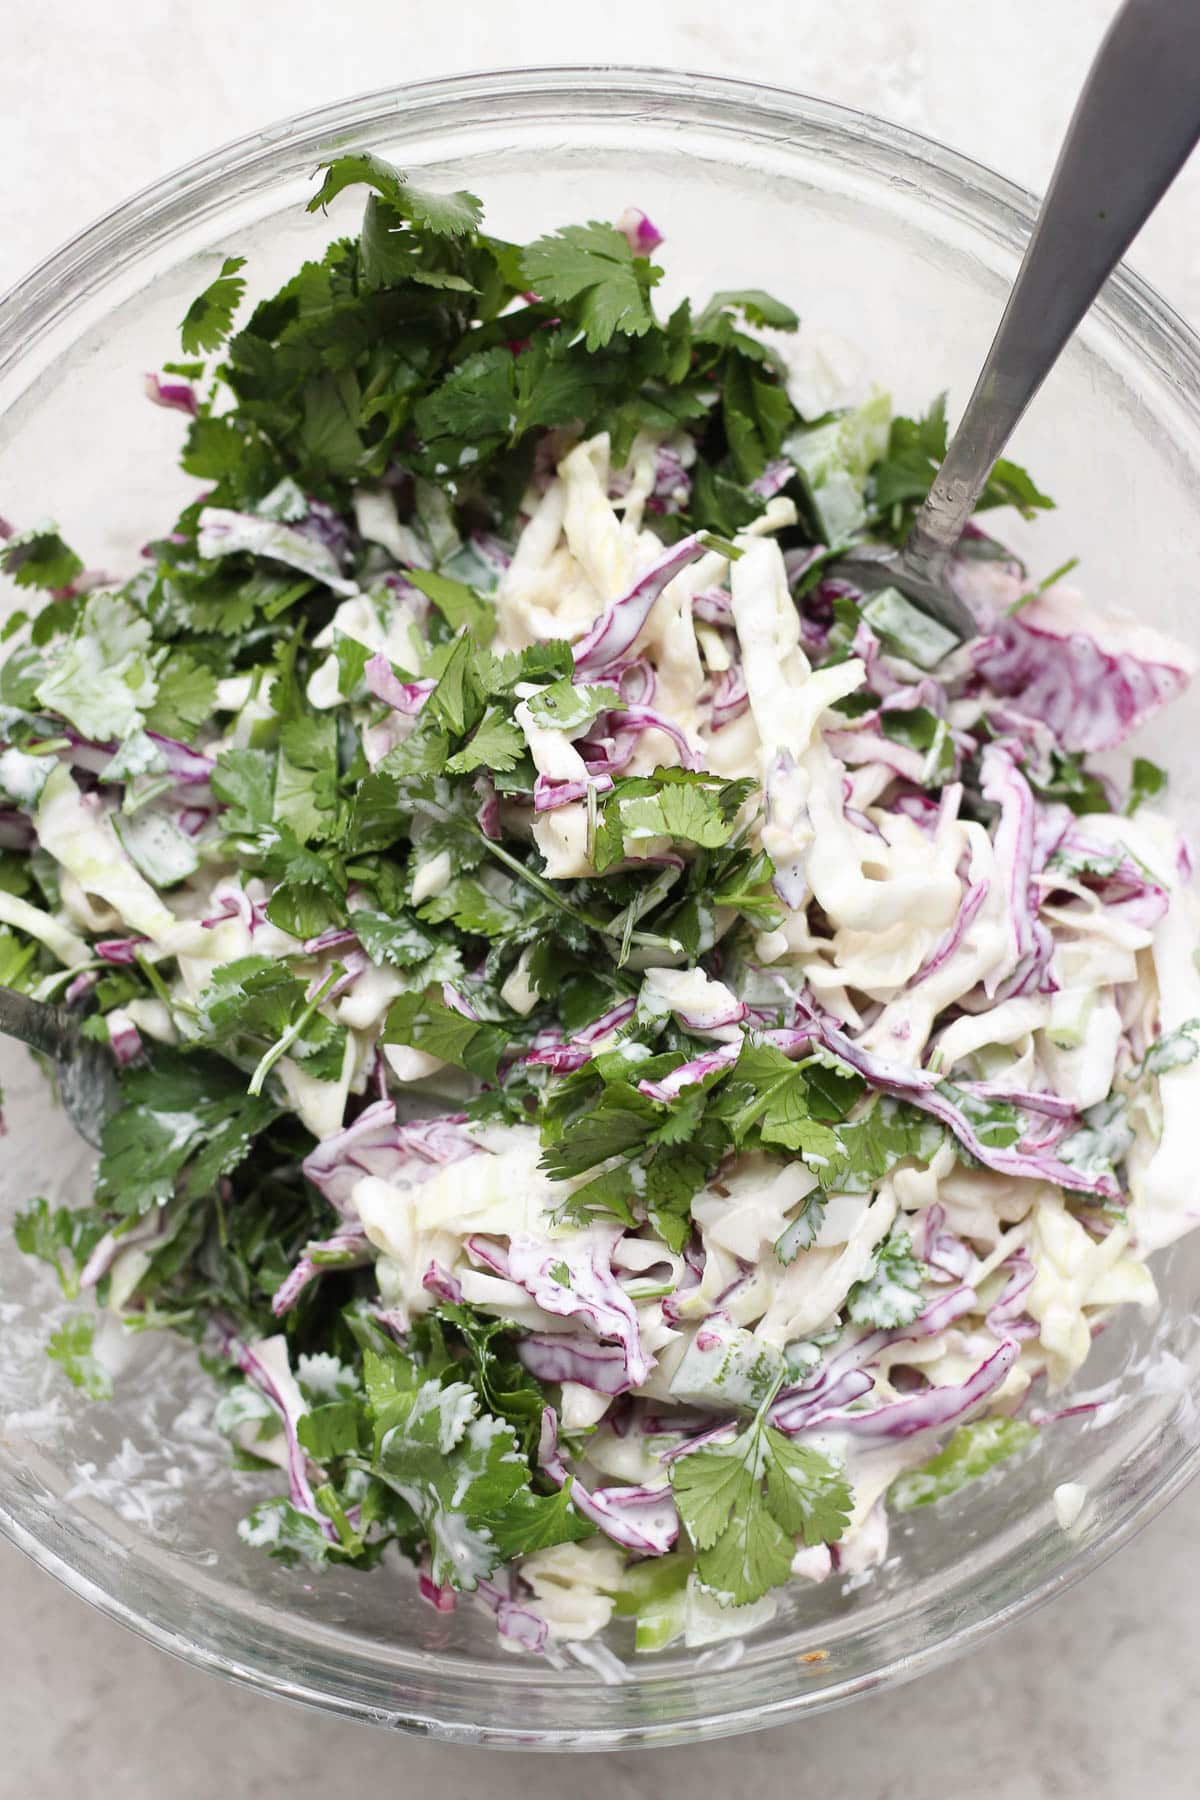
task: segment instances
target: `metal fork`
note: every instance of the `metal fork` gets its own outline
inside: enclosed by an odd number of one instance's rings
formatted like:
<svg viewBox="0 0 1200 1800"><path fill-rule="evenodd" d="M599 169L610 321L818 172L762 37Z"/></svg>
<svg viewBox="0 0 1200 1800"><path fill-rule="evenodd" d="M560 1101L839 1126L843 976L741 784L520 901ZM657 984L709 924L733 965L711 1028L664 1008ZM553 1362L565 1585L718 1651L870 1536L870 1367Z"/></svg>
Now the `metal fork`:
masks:
<svg viewBox="0 0 1200 1800"><path fill-rule="evenodd" d="M962 639L975 635L974 617L946 583L947 566L992 468L1017 424L1104 283L1200 138L1200 0L1126 0L1103 39L1080 94L1039 215L990 350L957 430L903 549L869 545L851 550L835 564L836 572L867 591L893 586Z"/></svg>

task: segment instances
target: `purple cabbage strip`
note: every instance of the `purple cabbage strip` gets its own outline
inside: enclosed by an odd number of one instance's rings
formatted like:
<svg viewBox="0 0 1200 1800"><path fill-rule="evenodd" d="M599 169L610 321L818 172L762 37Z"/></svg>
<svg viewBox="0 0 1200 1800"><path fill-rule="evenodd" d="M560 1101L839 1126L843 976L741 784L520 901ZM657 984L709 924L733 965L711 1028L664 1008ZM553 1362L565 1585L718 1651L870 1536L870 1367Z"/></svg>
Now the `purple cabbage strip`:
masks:
<svg viewBox="0 0 1200 1800"><path fill-rule="evenodd" d="M294 1414L269 1369L255 1353L255 1348L239 1338L228 1324L219 1321L217 1327L222 1351L270 1403L280 1417L287 1447L289 1497L293 1505L318 1523L325 1537L332 1542L338 1542L338 1534L333 1524L317 1507L308 1475L308 1459L297 1435L298 1414Z"/></svg>
<svg viewBox="0 0 1200 1800"><path fill-rule="evenodd" d="M1118 912L1125 921L1151 931L1165 915L1169 904L1168 892L1151 877L1146 869L1125 852L1110 873L1087 872L1076 878L1099 893L1106 910ZM1073 824L1060 838L1056 849L1065 856L1086 857L1090 855L1102 861L1116 852L1119 847L1088 839L1085 828ZM1053 882L1054 872L1051 868L1047 873L1047 879Z"/></svg>
<svg viewBox="0 0 1200 1800"><path fill-rule="evenodd" d="M1022 1245L1001 1265L1010 1271L1006 1284L986 1315L987 1328L999 1339L1031 1337L1037 1334L1038 1326L1024 1311L1024 1298L1036 1275L1036 1268L1027 1250Z"/></svg>
<svg viewBox="0 0 1200 1800"><path fill-rule="evenodd" d="M939 970L958 949L967 931L987 896L991 883L984 879L970 885L963 899L954 922L941 937L910 982L910 987L915 987Z"/></svg>
<svg viewBox="0 0 1200 1800"><path fill-rule="evenodd" d="M556 1072L571 1072L590 1060L596 1044L616 1030L630 1018L636 1009L636 1000L629 998L621 1001L566 1040L556 1027L538 1034L522 1060L536 1065L549 1067Z"/></svg>
<svg viewBox="0 0 1200 1800"><path fill-rule="evenodd" d="M156 373L148 372L144 377L144 389L146 398L159 407L181 411L194 418L198 411L198 401L193 385L185 380L168 380Z"/></svg>
<svg viewBox="0 0 1200 1800"><path fill-rule="evenodd" d="M594 1045L610 1035L631 1018L636 1010L637 1003L634 998L628 997L618 1002L572 1036L571 1042L590 1046Z"/></svg>
<svg viewBox="0 0 1200 1800"><path fill-rule="evenodd" d="M680 1522L670 1488L616 1487L589 1491L575 1478L570 1489L570 1501L575 1510L593 1522L604 1534L623 1547L640 1555L663 1555L677 1542ZM552 1407L543 1408L539 1458L540 1467L561 1488L569 1476L559 1448L556 1415Z"/></svg>
<svg viewBox="0 0 1200 1800"><path fill-rule="evenodd" d="M694 1012L681 1008L674 1009L677 1022L694 1035L703 1036L726 1032L744 1022L750 1015L750 1009L744 1001L734 999L732 1005L711 1008L702 1012ZM740 1035L735 1041L740 1044Z"/></svg>
<svg viewBox="0 0 1200 1800"><path fill-rule="evenodd" d="M731 596L726 590L714 588L704 590L692 597L692 611L695 618L720 628L733 630L733 620Z"/></svg>
<svg viewBox="0 0 1200 1800"><path fill-rule="evenodd" d="M1036 914L1036 895L1032 887L1035 803L1029 785L1010 751L1000 743L991 743L984 749L981 765L981 791L984 799L1000 807L1000 814L994 835L995 860L1003 872L1008 916L1012 932L1011 967L1020 963L1034 948L1033 930ZM996 982L993 976L989 990L994 993Z"/></svg>
<svg viewBox="0 0 1200 1800"><path fill-rule="evenodd" d="M462 1288L456 1277L435 1260L431 1260L422 1277L422 1287L444 1304L460 1304L462 1300Z"/></svg>
<svg viewBox="0 0 1200 1800"><path fill-rule="evenodd" d="M105 1021L108 1034L109 1046L118 1065L125 1068L143 1055L143 1043L139 1032L132 1020L119 1018L119 1011L115 1011L107 1016Z"/></svg>
<svg viewBox="0 0 1200 1800"><path fill-rule="evenodd" d="M364 669L364 678L369 691L397 711L407 716L413 716L421 711L436 683L430 679L404 683L395 674L388 658L381 653L376 653L367 662Z"/></svg>
<svg viewBox="0 0 1200 1800"><path fill-rule="evenodd" d="M762 474L750 484L750 492L767 501L782 491L795 474L795 466L786 458L772 461L767 464Z"/></svg>
<svg viewBox="0 0 1200 1800"><path fill-rule="evenodd" d="M466 1240L469 1254L523 1289L543 1311L559 1317L577 1318L585 1322L598 1338L616 1341L622 1348L630 1387L640 1387L648 1378L654 1364L642 1348L636 1310L614 1275L611 1257L622 1231L594 1227L569 1242L553 1243L520 1233L511 1238L507 1251L486 1239L475 1237ZM558 1276L565 1267L568 1279L565 1286Z"/></svg>
<svg viewBox="0 0 1200 1800"><path fill-rule="evenodd" d="M861 1374L881 1351L898 1343L918 1341L941 1333L958 1318L974 1309L978 1299L973 1288L965 1285L939 1296L914 1320L904 1327L881 1328L861 1334L828 1358L806 1381L781 1391L772 1413L772 1422L787 1431L806 1428L814 1409L825 1409L833 1404L832 1395L845 1396L844 1381L848 1374Z"/></svg>
<svg viewBox="0 0 1200 1800"><path fill-rule="evenodd" d="M1050 969L1055 947L1051 930L1041 919L1035 917L1032 926L1032 948L1008 978L1001 982L992 998L996 1002L1033 993L1052 993L1058 991L1058 983ZM966 1011L988 1011L989 1004L985 993L983 1004L976 1004L970 996L961 996L958 1003Z"/></svg>
<svg viewBox="0 0 1200 1800"><path fill-rule="evenodd" d="M281 1317L295 1305L300 1295L312 1280L325 1273L327 1267L341 1268L365 1265L373 1260L371 1244L363 1231L354 1225L345 1225L325 1240L309 1243L296 1264L272 1297L271 1308L275 1317ZM349 1253L355 1261L341 1260L335 1265L324 1265L314 1260L314 1253L338 1254Z"/></svg>
<svg viewBox="0 0 1200 1800"><path fill-rule="evenodd" d="M942 818L941 806L926 793L902 792L888 803L887 811L908 817L929 836L935 836Z"/></svg>
<svg viewBox="0 0 1200 1800"><path fill-rule="evenodd" d="M821 1387L818 1392L780 1397L772 1411L771 1424L788 1435L795 1435L808 1428L819 1410L826 1416L828 1410L848 1405L871 1391L875 1384L874 1376L863 1367L844 1370Z"/></svg>
<svg viewBox="0 0 1200 1800"><path fill-rule="evenodd" d="M629 1391L631 1387L625 1352L620 1345L599 1343L583 1334L545 1332L525 1335L517 1344L518 1359L540 1381L557 1383L572 1382L596 1392L616 1396Z"/></svg>
<svg viewBox="0 0 1200 1800"><path fill-rule="evenodd" d="M734 664L719 675L714 685L711 701L710 713L713 730L719 730L732 722L748 709L749 699L744 670L740 664Z"/></svg>
<svg viewBox="0 0 1200 1800"><path fill-rule="evenodd" d="M1105 648L1084 630L1072 629L1062 604L1044 596L1029 603L1020 613L996 619L990 635L975 642L974 667L996 694L1016 700L1021 712L1047 724L1062 750L1094 753L1114 748L1186 687L1191 669L1161 661L1144 660L1123 648Z"/></svg>
<svg viewBox="0 0 1200 1800"><path fill-rule="evenodd" d="M128 1230L121 1233L109 1231L99 1240L86 1261L79 1277L80 1287L85 1290L92 1288L106 1275L119 1255L129 1248L147 1246L163 1234L165 1219L162 1209L156 1208Z"/></svg>
<svg viewBox="0 0 1200 1800"><path fill-rule="evenodd" d="M476 815L476 820L480 829L488 839L495 841L501 837L501 818L498 794L491 776L487 771L481 771L475 776L474 787L480 802Z"/></svg>
<svg viewBox="0 0 1200 1800"><path fill-rule="evenodd" d="M592 1051L582 1046L576 1046L552 1038L550 1033L545 1033L547 1042L534 1045L525 1055L523 1060L536 1066L545 1067L557 1074L572 1073L591 1060Z"/></svg>
<svg viewBox="0 0 1200 1800"><path fill-rule="evenodd" d="M681 766L693 770L699 770L704 766L703 759L688 739L685 733L665 715L649 707L640 705L628 705L624 709L618 721L617 737L621 737L630 732L636 737L651 729L659 731L670 737L679 751Z"/></svg>
<svg viewBox="0 0 1200 1800"><path fill-rule="evenodd" d="M652 703L657 685L657 674L652 664L645 657L637 657L624 664L618 674L615 669L610 672L610 678L615 677L622 700L627 706L644 707Z"/></svg>
<svg viewBox="0 0 1200 1800"><path fill-rule="evenodd" d="M301 947L305 955L319 956L326 951L358 946L358 939L355 933L347 928L335 927L303 942Z"/></svg>
<svg viewBox="0 0 1200 1800"><path fill-rule="evenodd" d="M344 519L329 503L312 496L306 496L308 509L304 518L292 526L301 536L309 538L329 551L339 566L344 570L350 551L350 532Z"/></svg>
<svg viewBox="0 0 1200 1800"><path fill-rule="evenodd" d="M741 1042L725 1043L685 1063L657 1081L643 1080L637 1084L639 1090L650 1098L665 1104L672 1102L685 1087L696 1084L712 1074L729 1067L737 1061L741 1048Z"/></svg>
<svg viewBox="0 0 1200 1800"><path fill-rule="evenodd" d="M854 654L862 660L866 668L868 687L885 699L894 694L903 692L908 685L885 669L882 662L883 650L881 643L867 623L860 620L855 632L851 647Z"/></svg>
<svg viewBox="0 0 1200 1800"><path fill-rule="evenodd" d="M916 785L920 784L925 764L925 756L913 747L887 738L878 729L861 728L850 730L828 730L824 735L829 749L844 765L855 766L877 763L891 770L895 775Z"/></svg>
<svg viewBox="0 0 1200 1800"><path fill-rule="evenodd" d="M814 1014L803 1029L765 1033L764 1038L789 1054L801 1052L815 1034L824 1047L859 1073L870 1086L908 1100L944 1123L974 1159L999 1173L1048 1181L1075 1191L1094 1193L1110 1199L1119 1199L1121 1190L1113 1177L1103 1174L1086 1174L1043 1152L1031 1156L1018 1149L991 1147L980 1139L964 1113L948 1093L939 1092L939 1078L927 1070L912 1067L863 1050L832 1021ZM1011 1103L1024 1108L1040 1096L1011 1093Z"/></svg>
<svg viewBox="0 0 1200 1800"><path fill-rule="evenodd" d="M536 777L534 791L534 811L541 814L568 805L586 798L590 789L599 794L609 792L613 786L613 777L604 771L580 780L562 780L549 777L539 773Z"/></svg>
<svg viewBox="0 0 1200 1800"><path fill-rule="evenodd" d="M692 486L691 478L679 454L664 444L655 450L654 475L654 487L647 501L646 511L658 516L673 514L685 509L691 500Z"/></svg>
<svg viewBox="0 0 1200 1800"><path fill-rule="evenodd" d="M483 1150L464 1128L465 1114L448 1115L402 1125L397 1123L395 1103L381 1099L368 1106L352 1124L322 1140L301 1164L302 1172L341 1217L353 1220L351 1192L363 1175L394 1181L401 1177L425 1179L431 1168L446 1166Z"/></svg>
<svg viewBox="0 0 1200 1800"><path fill-rule="evenodd" d="M974 1254L961 1237L944 1229L946 1214L944 1206L936 1202L926 1209L923 1217L919 1256L929 1270L932 1280L948 1280L958 1283L966 1282L975 1262Z"/></svg>
<svg viewBox="0 0 1200 1800"><path fill-rule="evenodd" d="M708 1425L660 1453L660 1461L669 1465L694 1452L736 1433L738 1429L737 1422L728 1417Z"/></svg>
<svg viewBox="0 0 1200 1800"><path fill-rule="evenodd" d="M153 731L147 731L147 735L163 754L169 772L177 782L183 785L199 785L208 783L216 767L215 760L178 740Z"/></svg>
<svg viewBox="0 0 1200 1800"><path fill-rule="evenodd" d="M239 918L252 936L256 929L266 921L265 907L252 899L245 889L236 883L226 887L220 898L221 910L200 921L203 929L214 929L233 918Z"/></svg>
<svg viewBox="0 0 1200 1800"><path fill-rule="evenodd" d="M418 1571L418 1590L421 1598L437 1612L445 1614L455 1612L457 1599L456 1590L450 1585L440 1586L433 1581L427 1569L423 1568Z"/></svg>
<svg viewBox="0 0 1200 1800"><path fill-rule="evenodd" d="M1023 1110L1056 1120L1073 1121L1077 1118L1077 1108L1072 1101L1049 1090L1032 1090L1013 1087L1001 1082L977 1080L966 1080L955 1084L963 1092L983 1101L992 1101L1010 1104Z"/></svg>
<svg viewBox="0 0 1200 1800"><path fill-rule="evenodd" d="M626 594L611 604L575 647L574 664L576 674L591 675L604 670L630 650L644 626L654 605L670 582L681 570L705 553L702 533L694 533L665 551L651 565Z"/></svg>
<svg viewBox="0 0 1200 1800"><path fill-rule="evenodd" d="M619 713L613 711L603 715L591 726L589 735L576 741L576 748L582 757L590 777L605 780L611 786L611 777L621 772L627 765L641 736L649 729L661 730L676 743L683 766L691 768L703 767L703 760L684 734L665 716L648 707L630 705Z"/></svg>
<svg viewBox="0 0 1200 1800"><path fill-rule="evenodd" d="M640 207L626 207L617 222L616 228L626 239L636 256L649 256L664 240L663 235Z"/></svg>
<svg viewBox="0 0 1200 1800"><path fill-rule="evenodd" d="M97 956L103 961L112 965L127 966L136 963L138 949L150 941L138 935L124 938L106 939L97 942L94 947Z"/></svg>
<svg viewBox="0 0 1200 1800"><path fill-rule="evenodd" d="M544 1653L548 1635L548 1624L537 1612L507 1596L490 1580L479 1578L474 1591L495 1615L499 1636L519 1644L523 1649L536 1654Z"/></svg>
<svg viewBox="0 0 1200 1800"><path fill-rule="evenodd" d="M343 960L343 973L326 992L325 999L331 1002L336 1000L353 986L362 974L371 967L370 959L363 950L351 951ZM312 1000L319 991L324 978L319 975L314 977L308 988L306 998Z"/></svg>
<svg viewBox="0 0 1200 1800"><path fill-rule="evenodd" d="M191 806L180 809L177 815L177 823L180 830L189 836L194 837L208 824L211 814L207 808Z"/></svg>
<svg viewBox="0 0 1200 1800"><path fill-rule="evenodd" d="M665 1297L662 1302L662 1316L667 1324L673 1325L679 1322L681 1301L685 1295L699 1286L703 1278L706 1259L705 1253L693 1236L683 1248L684 1272L673 1293Z"/></svg>
<svg viewBox="0 0 1200 1800"><path fill-rule="evenodd" d="M1006 1339L962 1384L926 1388L912 1395L871 1410L816 1410L805 1420L801 1430L835 1429L855 1438L882 1441L902 1439L941 1429L975 1409L1001 1385L1019 1354L1018 1343Z"/></svg>
<svg viewBox="0 0 1200 1800"><path fill-rule="evenodd" d="M473 1004L448 980L444 980L441 985L443 1003L447 1008L456 1012L461 1016L473 1022L479 1022L479 1013Z"/></svg>

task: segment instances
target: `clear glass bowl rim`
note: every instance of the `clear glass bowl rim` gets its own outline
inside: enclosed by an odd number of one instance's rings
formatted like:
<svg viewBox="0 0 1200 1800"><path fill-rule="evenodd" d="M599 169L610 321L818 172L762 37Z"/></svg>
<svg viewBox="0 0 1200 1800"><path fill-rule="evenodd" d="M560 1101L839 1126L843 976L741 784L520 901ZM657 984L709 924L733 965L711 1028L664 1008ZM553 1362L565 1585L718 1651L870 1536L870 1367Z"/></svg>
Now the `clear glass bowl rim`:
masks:
<svg viewBox="0 0 1200 1800"><path fill-rule="evenodd" d="M242 137L150 184L65 243L0 298L0 378L18 373L21 360L78 304L181 224L258 187L307 149L315 164L344 138L416 116L428 121L430 136L464 121L483 101L493 108L490 121L533 115L541 105L585 98L593 114L635 105L661 105L673 119L784 138L789 128L860 146L937 174L942 204L957 205L976 227L1011 246L1022 244L1036 217L1037 198L979 162L916 132L863 112L777 86L648 66L564 65L491 70L380 89L298 114ZM696 1697L690 1718L598 1720L595 1728L529 1733L465 1721L457 1706L443 1713L425 1691L386 1709L350 1690L282 1676L265 1621L248 1617L240 1656L188 1632L186 1618L138 1603L135 1584L127 1595L100 1584L87 1567L88 1528L42 1515L38 1532L16 1510L0 1505L0 1533L74 1593L145 1640L193 1665L305 1705L446 1740L527 1749L599 1750L712 1738L784 1722L922 1674L1015 1622L1095 1569L1158 1514L1200 1470L1200 1443L1165 1468L1132 1508L1057 1569L1004 1606L886 1657L873 1669L760 1706L727 1701L733 1671L697 1669L690 1678ZM1200 339L1151 286L1122 264L1097 304L1135 350L1177 373L1200 423Z"/></svg>

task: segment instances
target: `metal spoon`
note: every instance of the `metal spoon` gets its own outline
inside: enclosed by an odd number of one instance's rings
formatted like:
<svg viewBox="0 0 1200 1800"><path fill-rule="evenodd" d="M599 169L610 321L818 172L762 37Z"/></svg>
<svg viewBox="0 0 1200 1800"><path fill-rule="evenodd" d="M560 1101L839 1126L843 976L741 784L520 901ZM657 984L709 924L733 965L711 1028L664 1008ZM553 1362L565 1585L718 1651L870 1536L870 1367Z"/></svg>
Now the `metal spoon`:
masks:
<svg viewBox="0 0 1200 1800"><path fill-rule="evenodd" d="M975 621L945 581L947 565L997 457L1107 278L1200 139L1200 0L1126 0L1104 36L1080 94L1046 195L996 334L960 423L903 549L872 545L853 549L837 562L837 572L865 590L895 587L962 639L975 635Z"/></svg>
<svg viewBox="0 0 1200 1800"><path fill-rule="evenodd" d="M103 1124L119 1105L119 1085L112 1056L105 1045L82 1036L77 1017L65 1007L44 1003L11 989L0 987L0 1033L17 1038L54 1061L58 1089L66 1114L77 1131L90 1145L99 1146Z"/></svg>

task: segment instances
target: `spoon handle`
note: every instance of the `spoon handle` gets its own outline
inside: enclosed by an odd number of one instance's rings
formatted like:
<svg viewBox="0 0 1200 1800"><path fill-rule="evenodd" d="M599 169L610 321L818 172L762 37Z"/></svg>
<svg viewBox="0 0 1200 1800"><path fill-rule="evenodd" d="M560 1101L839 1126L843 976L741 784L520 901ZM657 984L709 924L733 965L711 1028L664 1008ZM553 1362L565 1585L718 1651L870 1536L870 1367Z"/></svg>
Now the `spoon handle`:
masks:
<svg viewBox="0 0 1200 1800"><path fill-rule="evenodd" d="M1196 0L1126 0L1104 37L1082 89L1029 244L981 374L905 548L904 563L935 579L960 537L993 466L1025 410L1107 278L1200 138L1200 3Z"/></svg>
<svg viewBox="0 0 1200 1800"><path fill-rule="evenodd" d="M33 1049L54 1058L59 1058L79 1044L77 1025L58 1008L14 990L0 986L0 1033L17 1038Z"/></svg>

